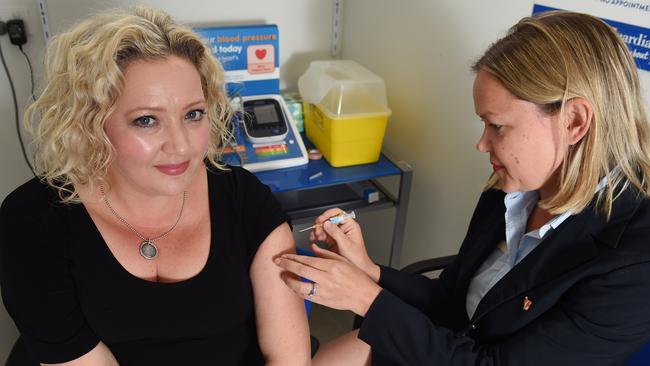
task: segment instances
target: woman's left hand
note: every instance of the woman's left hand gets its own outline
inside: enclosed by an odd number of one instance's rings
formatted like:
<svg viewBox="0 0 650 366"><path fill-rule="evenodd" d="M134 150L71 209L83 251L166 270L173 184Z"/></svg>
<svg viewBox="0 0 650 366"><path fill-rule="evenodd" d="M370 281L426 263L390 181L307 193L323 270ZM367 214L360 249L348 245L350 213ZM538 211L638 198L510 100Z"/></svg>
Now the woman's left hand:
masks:
<svg viewBox="0 0 650 366"><path fill-rule="evenodd" d="M293 276L282 276L286 285L301 297L328 307L341 310L349 310L360 316L365 316L370 306L382 289L360 269L355 266L343 257L333 252L322 249L316 252L322 257L303 256L292 254L285 254L275 259L275 263L282 268L296 275L310 280L315 283L303 282Z"/></svg>

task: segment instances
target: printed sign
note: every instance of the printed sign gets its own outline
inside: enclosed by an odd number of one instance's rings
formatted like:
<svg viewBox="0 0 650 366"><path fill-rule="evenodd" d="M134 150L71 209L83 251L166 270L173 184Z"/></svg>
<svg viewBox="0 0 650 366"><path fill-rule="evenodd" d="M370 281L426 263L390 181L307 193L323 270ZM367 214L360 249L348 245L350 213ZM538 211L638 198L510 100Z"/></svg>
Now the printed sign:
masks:
<svg viewBox="0 0 650 366"><path fill-rule="evenodd" d="M271 44L264 44L260 45L252 45L247 48L247 69L250 74L264 74L273 73L275 70L275 57L274 46Z"/></svg>
<svg viewBox="0 0 650 366"><path fill-rule="evenodd" d="M279 94L279 74L278 28L274 25L254 25L249 26L202 28L195 28L194 31L198 33L224 67L229 94L245 96L269 94Z"/></svg>
<svg viewBox="0 0 650 366"><path fill-rule="evenodd" d="M602 0L545 0L536 2L533 9L533 14L554 10L566 10L590 14L600 18L615 29L629 48L639 70L650 71L650 1Z"/></svg>

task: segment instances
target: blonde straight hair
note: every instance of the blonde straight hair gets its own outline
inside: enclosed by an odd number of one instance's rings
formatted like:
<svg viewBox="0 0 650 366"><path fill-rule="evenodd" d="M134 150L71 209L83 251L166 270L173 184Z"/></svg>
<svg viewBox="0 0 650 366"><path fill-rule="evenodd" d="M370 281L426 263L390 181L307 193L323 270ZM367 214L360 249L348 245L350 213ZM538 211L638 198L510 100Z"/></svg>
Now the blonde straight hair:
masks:
<svg viewBox="0 0 650 366"><path fill-rule="evenodd" d="M24 117L25 126L33 133L36 148L35 159L38 175L50 185L58 190L63 202L78 202L77 187L97 181L103 182L109 166L114 158L114 149L104 130L104 123L113 110L115 102L123 87L125 66L134 61L163 59L172 55L184 58L193 64L200 75L201 83L207 106L207 116L211 124L210 140L206 158L214 168L224 169L218 162L222 148L229 136L228 124L233 114L225 90L224 71L197 34L190 29L175 22L166 13L150 7L139 6L128 10L114 10L97 15L54 37L48 45L45 60L44 88L38 99L27 108Z"/></svg>
<svg viewBox="0 0 650 366"><path fill-rule="evenodd" d="M599 181L604 177L608 177L607 186L597 194L596 206L609 217L616 197L631 184L644 196L650 196L648 180L650 173L650 132L641 94L640 84L635 63L627 47L612 28L597 18L584 14L568 12L549 12L538 16L524 18L511 28L506 36L490 46L485 53L473 66L474 71L484 70L492 74L517 98L537 104L544 113L564 115L564 104L575 97L586 99L593 109L593 119L588 132L578 143L571 147L561 166L559 188L555 195L540 205L554 214L569 211L579 213L590 204ZM486 188L499 187L499 179L494 173L488 181Z"/></svg>

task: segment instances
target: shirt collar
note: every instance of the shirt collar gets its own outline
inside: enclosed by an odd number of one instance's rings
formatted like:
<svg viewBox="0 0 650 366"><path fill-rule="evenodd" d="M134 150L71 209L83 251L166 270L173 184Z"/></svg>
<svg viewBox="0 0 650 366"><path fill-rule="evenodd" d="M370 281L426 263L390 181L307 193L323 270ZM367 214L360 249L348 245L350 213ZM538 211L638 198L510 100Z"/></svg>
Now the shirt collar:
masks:
<svg viewBox="0 0 650 366"><path fill-rule="evenodd" d="M528 218L539 198L539 194L538 190L533 190L535 191L513 192L507 193L504 198L504 203L508 211L516 207L520 207L524 209ZM543 238L550 230L555 229L574 213L571 211L567 211L553 217L545 224L537 230L530 233L539 238ZM608 180L608 176L604 176L599 182L595 190L594 194L600 192L607 184ZM617 174L618 169L614 169L611 175Z"/></svg>

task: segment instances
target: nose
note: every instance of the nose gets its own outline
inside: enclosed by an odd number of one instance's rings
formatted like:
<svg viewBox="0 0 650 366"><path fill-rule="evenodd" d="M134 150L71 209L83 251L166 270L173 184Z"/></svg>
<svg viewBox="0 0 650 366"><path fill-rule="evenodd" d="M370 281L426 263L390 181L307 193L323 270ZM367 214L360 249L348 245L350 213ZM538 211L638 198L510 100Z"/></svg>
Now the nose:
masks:
<svg viewBox="0 0 650 366"><path fill-rule="evenodd" d="M482 134L478 141L476 145L476 149L481 152L489 152L491 148L491 144L489 136L489 132L487 127L484 127L483 130Z"/></svg>
<svg viewBox="0 0 650 366"><path fill-rule="evenodd" d="M189 150L190 144L189 132L184 121L172 123L167 125L166 134L166 139L163 145L163 151L169 154L176 155L183 155Z"/></svg>

